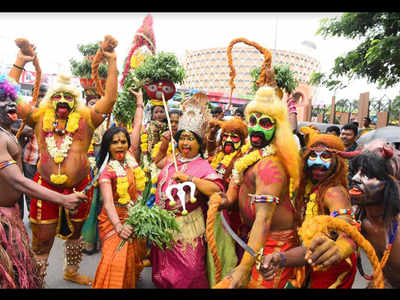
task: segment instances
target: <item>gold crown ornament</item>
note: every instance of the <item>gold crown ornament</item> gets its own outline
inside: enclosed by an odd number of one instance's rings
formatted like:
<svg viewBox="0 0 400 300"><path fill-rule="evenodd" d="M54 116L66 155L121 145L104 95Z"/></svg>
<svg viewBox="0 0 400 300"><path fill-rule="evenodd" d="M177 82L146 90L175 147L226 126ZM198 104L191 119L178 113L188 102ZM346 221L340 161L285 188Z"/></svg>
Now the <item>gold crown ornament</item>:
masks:
<svg viewBox="0 0 400 300"><path fill-rule="evenodd" d="M191 131L195 133L201 137L203 137L206 132L208 122L211 118L211 114L208 105L208 98L206 94L202 92L198 92L191 97L182 104L182 114L179 120L178 130L187 130Z"/></svg>

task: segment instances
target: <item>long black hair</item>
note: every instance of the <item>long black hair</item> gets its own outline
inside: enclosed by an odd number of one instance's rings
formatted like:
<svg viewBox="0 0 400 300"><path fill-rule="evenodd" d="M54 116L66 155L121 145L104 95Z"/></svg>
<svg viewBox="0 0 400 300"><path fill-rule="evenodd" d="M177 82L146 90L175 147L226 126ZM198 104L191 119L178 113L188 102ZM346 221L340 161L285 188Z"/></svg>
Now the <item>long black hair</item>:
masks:
<svg viewBox="0 0 400 300"><path fill-rule="evenodd" d="M199 135L194 132L190 130L184 130L180 129L182 130L178 130L174 136L175 141L178 143L181 135L184 131L190 131L195 137L199 145L200 146L199 151L201 157L204 158L203 156L204 150L204 144L202 139Z"/></svg>
<svg viewBox="0 0 400 300"><path fill-rule="evenodd" d="M366 151L351 159L351 169L355 172L360 169L364 174L370 178L376 178L385 184L382 192L383 196L384 214L383 219L385 224L390 225L395 217L400 213L400 200L399 187L396 179L392 176L393 172L392 167L389 160L386 159L377 153L370 151ZM358 217L362 220L365 216L365 211L361 204L360 216Z"/></svg>
<svg viewBox="0 0 400 300"><path fill-rule="evenodd" d="M107 154L108 152L109 154L109 149L114 135L121 132L124 133L127 139L128 143L128 150L131 146L131 143L129 134L127 130L125 129L126 128L113 126L114 127L109 128L103 135L100 149L96 159L96 165L99 169L103 163ZM111 152L110 155L111 157ZM109 159L111 158L110 156Z"/></svg>

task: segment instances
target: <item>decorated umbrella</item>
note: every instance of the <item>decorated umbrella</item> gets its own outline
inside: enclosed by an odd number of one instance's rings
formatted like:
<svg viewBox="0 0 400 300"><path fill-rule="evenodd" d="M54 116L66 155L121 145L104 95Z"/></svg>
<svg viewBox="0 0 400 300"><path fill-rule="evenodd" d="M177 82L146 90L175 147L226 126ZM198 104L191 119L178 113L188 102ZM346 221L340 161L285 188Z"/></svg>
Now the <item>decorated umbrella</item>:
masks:
<svg viewBox="0 0 400 300"><path fill-rule="evenodd" d="M368 143L372 141L372 140L381 139L385 140L386 142L395 143L400 143L400 127L396 126L385 126L387 127L382 127L368 132L362 135L357 141L358 144L363 145Z"/></svg>

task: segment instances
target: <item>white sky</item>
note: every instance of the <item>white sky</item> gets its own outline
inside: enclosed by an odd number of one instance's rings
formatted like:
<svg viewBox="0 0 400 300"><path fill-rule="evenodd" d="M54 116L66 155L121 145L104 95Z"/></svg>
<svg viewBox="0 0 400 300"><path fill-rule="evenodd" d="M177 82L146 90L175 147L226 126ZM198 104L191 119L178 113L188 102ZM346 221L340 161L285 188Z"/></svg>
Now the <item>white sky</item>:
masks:
<svg viewBox="0 0 400 300"><path fill-rule="evenodd" d="M150 12L153 17L153 29L155 34L157 51L166 51L175 53L178 57L182 58L186 50L197 50L206 48L227 47L232 39L242 37L254 41L266 48L293 51L310 55L321 62L321 72L327 72L333 67L334 59L352 49L357 45L357 41L340 38L325 39L316 35L321 18L339 16L341 13L294 13L185 13L181 12L173 13L154 13ZM0 64L13 63L18 49L13 41L17 38L24 37L36 45L42 72L49 73L70 72L69 58L81 59L82 57L77 48L78 44L92 43L103 39L105 35L110 34L118 40L117 52L119 69L122 73L122 63L128 52L135 32L142 24L143 20L147 13L0 13L0 45ZM367 85L365 80L359 80L354 82L350 88L337 92L336 99L347 97L351 99L358 98L360 93L370 91L370 97L380 98L385 94L390 97L399 94L399 89L381 90L375 89L373 85ZM317 95L319 102L330 103L333 93L324 88L319 88ZM316 50L303 46L302 41L311 41L317 46ZM33 70L33 66L26 67Z"/></svg>

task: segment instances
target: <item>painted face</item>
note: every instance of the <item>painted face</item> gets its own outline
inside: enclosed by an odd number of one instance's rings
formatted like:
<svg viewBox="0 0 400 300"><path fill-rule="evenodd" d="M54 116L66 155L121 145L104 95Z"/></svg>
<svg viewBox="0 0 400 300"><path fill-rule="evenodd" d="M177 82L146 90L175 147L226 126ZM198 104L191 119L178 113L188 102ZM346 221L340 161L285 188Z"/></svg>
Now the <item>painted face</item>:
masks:
<svg viewBox="0 0 400 300"><path fill-rule="evenodd" d="M175 113L173 114L171 114L170 117L171 127L173 135L177 132L178 127L179 123L179 115Z"/></svg>
<svg viewBox="0 0 400 300"><path fill-rule="evenodd" d="M221 137L223 150L225 154L229 154L239 149L241 145L241 139L239 135L235 133L231 132L224 132Z"/></svg>
<svg viewBox="0 0 400 300"><path fill-rule="evenodd" d="M167 100L171 99L174 95L176 90L174 85L171 81L167 80L160 80L148 84L144 86L146 92L151 99L163 100L162 99L162 94L164 94L165 100Z"/></svg>
<svg viewBox="0 0 400 300"><path fill-rule="evenodd" d="M15 101L15 99L13 95L7 94L2 91L0 91L0 117L1 123L6 125L10 125L15 121L18 119L17 113L17 107Z"/></svg>
<svg viewBox="0 0 400 300"><path fill-rule="evenodd" d="M75 96L72 94L68 92L57 92L50 97L54 110L55 108L56 113L59 118L66 118L68 115L74 108L76 104Z"/></svg>
<svg viewBox="0 0 400 300"><path fill-rule="evenodd" d="M161 106L155 106L153 110L153 120L154 120L162 122L166 117L165 111L163 107Z"/></svg>
<svg viewBox="0 0 400 300"><path fill-rule="evenodd" d="M251 113L249 117L248 128L250 140L251 143L254 148L262 148L270 143L274 135L276 128L276 124L275 120L271 117L267 115L256 112L257 113Z"/></svg>
<svg viewBox="0 0 400 300"><path fill-rule="evenodd" d="M195 137L193 133L189 131L185 131L183 132L182 132L178 141L178 149L180 153L182 153L185 158L192 158L199 154L200 146Z"/></svg>
<svg viewBox="0 0 400 300"><path fill-rule="evenodd" d="M315 148L311 150L306 162L307 166L311 173L312 180L317 182L326 179L330 175L332 167L333 161L333 154L323 148Z"/></svg>
<svg viewBox="0 0 400 300"><path fill-rule="evenodd" d="M373 199L379 193L381 193L384 188L385 183L382 181L374 177L369 177L362 172L361 167L357 172L352 178L352 187L349 192L352 197L356 198L360 198Z"/></svg>
<svg viewBox="0 0 400 300"><path fill-rule="evenodd" d="M124 133L123 132L119 132L115 134L114 134L111 142L109 150L111 154L111 158L115 160L122 161L125 159L126 152L128 151L128 141Z"/></svg>

